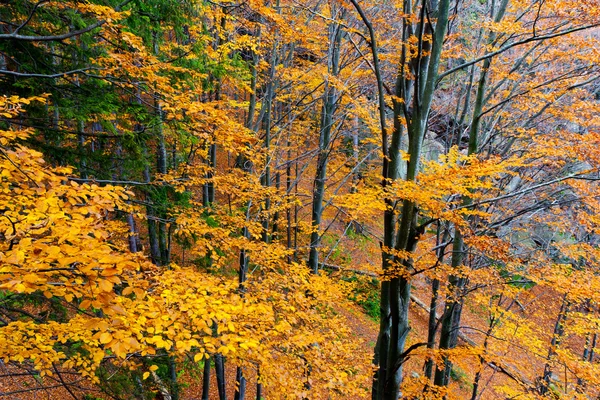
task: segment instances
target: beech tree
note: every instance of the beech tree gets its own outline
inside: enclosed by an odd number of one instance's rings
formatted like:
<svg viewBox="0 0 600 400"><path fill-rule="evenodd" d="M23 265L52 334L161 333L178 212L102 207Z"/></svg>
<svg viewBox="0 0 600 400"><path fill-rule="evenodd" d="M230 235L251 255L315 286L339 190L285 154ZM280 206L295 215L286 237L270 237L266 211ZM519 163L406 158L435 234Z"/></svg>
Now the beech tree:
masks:
<svg viewBox="0 0 600 400"><path fill-rule="evenodd" d="M162 398L311 398L588 398L600 393L597 351L598 313L598 150L599 9L594 1L530 0L470 1L192 1L22 1L0 7L0 350L2 395L13 397L40 389L59 397ZM375 331L360 307L379 320Z"/></svg>

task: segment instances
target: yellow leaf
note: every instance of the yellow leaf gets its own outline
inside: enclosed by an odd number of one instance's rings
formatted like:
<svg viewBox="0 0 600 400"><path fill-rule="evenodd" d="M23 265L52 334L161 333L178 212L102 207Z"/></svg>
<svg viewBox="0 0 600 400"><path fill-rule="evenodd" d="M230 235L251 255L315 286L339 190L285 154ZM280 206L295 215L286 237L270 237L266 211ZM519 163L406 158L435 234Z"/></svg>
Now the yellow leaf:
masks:
<svg viewBox="0 0 600 400"><path fill-rule="evenodd" d="M118 272L119 271L115 268L107 268L103 270L102 269L101 275L104 276L112 276L117 274Z"/></svg>
<svg viewBox="0 0 600 400"><path fill-rule="evenodd" d="M151 372L144 372L143 375L143 380L145 380L149 377L150 373Z"/></svg>
<svg viewBox="0 0 600 400"><path fill-rule="evenodd" d="M103 332L100 337L100 341L102 344L106 344L112 341L112 336L110 333L106 332Z"/></svg>
<svg viewBox="0 0 600 400"><path fill-rule="evenodd" d="M84 309L84 310L90 307L91 305L91 301L89 300L83 300L80 305L80 309Z"/></svg>
<svg viewBox="0 0 600 400"><path fill-rule="evenodd" d="M113 283L106 280L100 280L98 283L99 289L105 292L111 292L113 288Z"/></svg>

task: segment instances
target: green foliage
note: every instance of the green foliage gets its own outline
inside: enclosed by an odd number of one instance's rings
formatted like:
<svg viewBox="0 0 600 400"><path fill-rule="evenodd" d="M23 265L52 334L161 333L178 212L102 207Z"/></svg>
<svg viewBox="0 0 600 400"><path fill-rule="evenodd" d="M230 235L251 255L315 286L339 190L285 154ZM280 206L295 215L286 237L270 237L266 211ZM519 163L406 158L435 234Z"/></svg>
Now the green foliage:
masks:
<svg viewBox="0 0 600 400"><path fill-rule="evenodd" d="M375 278L356 274L352 274L351 276L342 278L344 281L353 283L353 290L349 298L352 301L361 306L366 314L375 321L379 321L380 313L380 287L379 280Z"/></svg>
<svg viewBox="0 0 600 400"><path fill-rule="evenodd" d="M507 271L505 267L501 266L495 266L498 270L501 277L504 278L507 284L514 287L526 290L528 290L535 286L535 282L531 281L525 276L515 273Z"/></svg>
<svg viewBox="0 0 600 400"><path fill-rule="evenodd" d="M328 259L331 263L336 264L343 265L347 265L351 263L352 259L349 253L342 248L339 244L339 235L327 233L322 236L321 240L324 247L332 249L329 255Z"/></svg>
<svg viewBox="0 0 600 400"><path fill-rule="evenodd" d="M473 389L473 385L469 378L468 374L465 371L455 366L451 368L450 373L450 378L455 381L458 382L460 387L464 389L472 390Z"/></svg>
<svg viewBox="0 0 600 400"><path fill-rule="evenodd" d="M361 249L364 249L366 245L373 242L373 239L362 233L355 231L356 224L351 224L349 228L347 229L346 234L347 237L352 240L353 245L354 245Z"/></svg>
<svg viewBox="0 0 600 400"><path fill-rule="evenodd" d="M151 391L146 382L142 380L142 371L131 371L125 368L120 368L108 363L103 365L97 370L96 375L100 380L101 384L99 386L103 393L114 399L146 398L146 396L150 396Z"/></svg>

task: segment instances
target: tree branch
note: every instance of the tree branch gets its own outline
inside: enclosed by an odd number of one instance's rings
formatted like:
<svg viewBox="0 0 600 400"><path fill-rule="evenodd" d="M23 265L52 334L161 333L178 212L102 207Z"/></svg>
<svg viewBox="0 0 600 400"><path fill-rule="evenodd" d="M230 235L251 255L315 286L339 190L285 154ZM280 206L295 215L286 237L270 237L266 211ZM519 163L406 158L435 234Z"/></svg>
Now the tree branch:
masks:
<svg viewBox="0 0 600 400"><path fill-rule="evenodd" d="M511 193L495 197L490 199L478 201L471 204L461 206L456 208L457 210L467 208L471 208L475 207L479 205L492 203L501 200L513 197L534 191L540 188L548 186L553 184L562 182L570 179L574 179L594 181L600 181L600 176L596 177L586 176L589 174L572 174L558 178L545 182Z"/></svg>
<svg viewBox="0 0 600 400"><path fill-rule="evenodd" d="M450 69L440 74L437 79L436 84L446 77L458 71L487 59L491 58L504 52L514 47L532 42L545 40L589 29L600 26L600 23L577 27L567 30L540 36L535 36L503 46L499 49L453 68Z"/></svg>
<svg viewBox="0 0 600 400"><path fill-rule="evenodd" d="M73 37L81 35L101 26L107 21L101 20L80 30L72 31L63 34L57 35L34 36L26 35L21 35L16 32L18 31L8 34L0 34L0 40L16 40L32 42L38 42L61 41Z"/></svg>
<svg viewBox="0 0 600 400"><path fill-rule="evenodd" d="M7 75L19 77L30 78L41 78L52 79L59 78L64 76L77 74L81 73L85 73L86 71L93 70L100 70L100 68L91 67L79 69L63 72L52 74L29 73L25 73L13 71L5 70L0 70L0 75Z"/></svg>
<svg viewBox="0 0 600 400"><path fill-rule="evenodd" d="M35 5L27 20L25 22L15 29L15 31L9 34L0 34L0 40L16 40L32 42L41 42L60 41L87 33L103 25L108 21L104 20L101 20L79 30L68 32L63 34L53 35L34 36L30 35L20 35L19 32L31 19L36 9L44 1L42 1ZM120 11L126 5L133 0L125 0L124 2L118 5L115 9L115 11Z"/></svg>

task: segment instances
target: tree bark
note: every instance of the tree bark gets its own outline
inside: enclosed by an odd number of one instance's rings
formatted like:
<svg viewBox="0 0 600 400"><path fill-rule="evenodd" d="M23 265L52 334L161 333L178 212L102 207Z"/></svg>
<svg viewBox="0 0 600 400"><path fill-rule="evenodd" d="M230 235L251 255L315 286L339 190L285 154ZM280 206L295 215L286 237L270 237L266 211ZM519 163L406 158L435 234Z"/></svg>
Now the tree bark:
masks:
<svg viewBox="0 0 600 400"><path fill-rule="evenodd" d="M210 388L210 379L211 363L210 358L209 358L204 361L203 376L202 396L202 400L209 400Z"/></svg>
<svg viewBox="0 0 600 400"><path fill-rule="evenodd" d="M544 367L543 375L539 379L538 392L542 395L548 394L550 387L550 383L552 375L552 366L550 362L552 358L556 353L556 348L561 342L564 331L564 327L569 309L570 303L566 293L563 297L560 309L554 326L553 335L548 352L547 361Z"/></svg>
<svg viewBox="0 0 600 400"><path fill-rule="evenodd" d="M448 286L450 294L446 302L442 323L439 346L440 350L448 350L456 347L462 313L463 298L467 279L457 275L450 275ZM472 155L477 153L479 149L479 136L480 126L487 82L487 75L492 59L488 58L481 69L473 111L473 115L470 127L467 154ZM454 271L463 266L465 250L463 233L456 229L454 239L451 266ZM443 356L443 364L436 371L434 383L439 386L448 386L452 366L447 356ZM503 17L509 0L502 0L494 20L499 23ZM470 196L464 196L463 205L468 208L472 203ZM495 33L491 32L487 43L492 44L496 37Z"/></svg>
<svg viewBox="0 0 600 400"><path fill-rule="evenodd" d="M219 400L227 400L226 391L226 385L225 368L224 366L225 360L222 354L215 354L214 358L215 368L215 372L219 397Z"/></svg>
<svg viewBox="0 0 600 400"><path fill-rule="evenodd" d="M318 274L319 254L319 250L321 239L321 235L319 231L321 223L323 210L323 203L328 162L331 149L331 136L333 125L333 118L338 105L339 95L338 90L330 83L329 78L326 78L324 91L320 130L319 133L319 151L317 161L317 167L313 184L313 194L311 219L312 231L310 239L310 246L308 264L309 268L314 274ZM333 76L339 75L339 64L341 41L343 33L341 25L337 23L333 23L329 25L330 33L330 47L328 57L328 72Z"/></svg>

